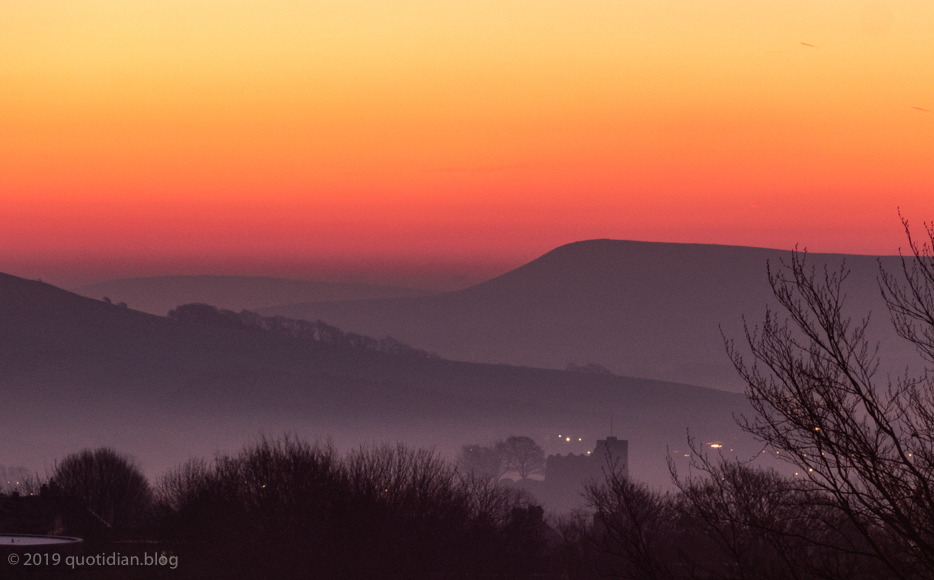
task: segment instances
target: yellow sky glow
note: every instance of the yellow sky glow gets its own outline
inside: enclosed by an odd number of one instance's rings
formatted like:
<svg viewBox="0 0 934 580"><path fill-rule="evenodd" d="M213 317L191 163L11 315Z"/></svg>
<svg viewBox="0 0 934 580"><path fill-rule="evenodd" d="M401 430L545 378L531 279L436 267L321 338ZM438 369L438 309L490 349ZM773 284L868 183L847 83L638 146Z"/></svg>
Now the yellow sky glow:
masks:
<svg viewBox="0 0 934 580"><path fill-rule="evenodd" d="M691 2L638 0L508 1L213 2L169 0L5 1L0 22L0 189L6 208L0 215L0 243L22 260L48 253L106 256L129 244L134 250L225 256L274 252L278 243L312 254L375 255L493 255L524 259L576 238L602 237L786 246L801 242L826 251L892 253L900 242L896 206L918 220L934 218L934 4L919 0L805 2L796 0ZM263 232L277 224L284 232L271 237ZM211 228L207 249L199 229ZM178 213L203 219L179 220Z"/></svg>

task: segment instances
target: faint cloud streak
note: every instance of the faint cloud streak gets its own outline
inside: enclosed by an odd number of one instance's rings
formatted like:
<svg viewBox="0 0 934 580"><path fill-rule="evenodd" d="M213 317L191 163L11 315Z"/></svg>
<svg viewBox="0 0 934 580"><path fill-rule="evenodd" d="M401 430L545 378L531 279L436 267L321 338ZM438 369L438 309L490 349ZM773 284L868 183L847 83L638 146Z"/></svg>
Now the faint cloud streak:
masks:
<svg viewBox="0 0 934 580"><path fill-rule="evenodd" d="M554 166L554 164L540 164L518 163L516 164L511 164L495 166L479 167L451 167L428 169L425 171L435 173L492 173L517 170Z"/></svg>

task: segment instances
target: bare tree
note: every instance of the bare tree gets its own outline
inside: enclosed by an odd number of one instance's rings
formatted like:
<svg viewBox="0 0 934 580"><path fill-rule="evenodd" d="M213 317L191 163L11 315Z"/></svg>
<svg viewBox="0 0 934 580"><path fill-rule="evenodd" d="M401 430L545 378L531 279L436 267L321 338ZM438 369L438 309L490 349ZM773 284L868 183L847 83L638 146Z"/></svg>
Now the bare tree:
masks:
<svg viewBox="0 0 934 580"><path fill-rule="evenodd" d="M777 457L794 465L815 492L843 515L859 539L844 549L870 556L885 565L887 575L898 578L934 578L934 383L927 374L879 381L877 348L867 341L868 316L856 323L846 316L843 286L849 272L843 264L838 270L809 268L806 253L795 251L789 261L776 270L769 268L769 281L785 317L768 310L761 326L745 331L753 362L750 366L732 340L726 340L728 352L747 386L746 392L757 416L741 420L742 427L772 447ZM925 359L934 363L934 265L929 244L917 245L908 234L913 256L903 258L904 287L898 276L881 270L880 284L899 335L913 343ZM934 228L926 227L933 244Z"/></svg>
<svg viewBox="0 0 934 580"><path fill-rule="evenodd" d="M528 516L541 515L526 492L496 485L490 480L465 476L431 450L411 450L401 445L360 447L341 459L330 445L311 445L290 436L277 440L263 439L234 455L220 455L211 462L191 461L163 477L158 491L164 537L194 549L189 560L199 565L194 576L226 577L293 578L447 578L454 570L459 578L524 578L539 568L535 558L543 552L544 542Z"/></svg>
<svg viewBox="0 0 934 580"><path fill-rule="evenodd" d="M913 343L923 359L934 365L934 253L934 223L924 225L928 239L920 244L912 237L907 220L902 220L914 259L902 257L901 278L896 274L891 274L880 268L882 289L895 329L901 337Z"/></svg>
<svg viewBox="0 0 934 580"><path fill-rule="evenodd" d="M545 459L544 451L528 436L511 436L504 441L497 443L496 449L505 459L506 471L516 471L521 479L526 479L530 475L544 473Z"/></svg>
<svg viewBox="0 0 934 580"><path fill-rule="evenodd" d="M456 460L458 468L466 474L472 474L473 476L498 481L506 472L506 460L503 451L501 440L490 445L470 444L463 446Z"/></svg>
<svg viewBox="0 0 934 580"><path fill-rule="evenodd" d="M687 536L681 544L693 547L680 553L680 559L690 563L690 568L718 578L806 579L829 578L837 580L887 577L879 563L866 555L867 547L865 539L855 532L845 513L832 503L829 497L806 479L780 476L775 470L752 467L749 463L719 457L714 461L692 443L692 474L680 478L670 458L669 465L678 493L674 509L682 516L680 526Z"/></svg>
<svg viewBox="0 0 934 580"><path fill-rule="evenodd" d="M86 450L68 456L56 465L49 483L51 487L76 500L112 527L118 529L134 528L140 524L152 504L152 493L149 483L138 467L127 457L110 448L100 448L95 450Z"/></svg>
<svg viewBox="0 0 934 580"><path fill-rule="evenodd" d="M877 560L866 555L866 542L853 528L845 513L828 501L827 496L808 482L726 458L711 459L693 446L696 456L687 475L681 477L669 460L676 491L664 493L622 476L618 470L608 469L603 479L588 484L585 494L594 513L591 527L580 521L568 527L577 544L564 555L574 557L594 574L634 580L749 580L865 580L891 577Z"/></svg>
<svg viewBox="0 0 934 580"><path fill-rule="evenodd" d="M682 533L678 524L680 516L673 506L673 499L668 495L652 490L646 484L633 482L614 469L605 473L605 481L589 483L585 489L585 496L594 511L594 529L591 539L605 559L599 566L614 577L643 580L668 580L684 576L676 573L676 553L677 539Z"/></svg>

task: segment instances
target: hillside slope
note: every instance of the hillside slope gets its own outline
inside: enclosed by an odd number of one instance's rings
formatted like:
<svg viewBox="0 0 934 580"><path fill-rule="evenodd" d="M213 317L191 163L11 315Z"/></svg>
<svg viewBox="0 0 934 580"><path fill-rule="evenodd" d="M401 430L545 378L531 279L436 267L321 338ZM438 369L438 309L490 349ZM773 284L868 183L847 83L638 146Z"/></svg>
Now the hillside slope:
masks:
<svg viewBox="0 0 934 580"><path fill-rule="evenodd" d="M368 301L296 304L264 309L260 312L312 320L320 318L349 331L373 335L388 334L411 345L452 359L558 368L595 362L619 374L701 385L739 391L743 387L724 351L722 332L729 337L742 338L742 316L754 324L762 319L771 297L767 274L767 262L774 268L791 256L789 252L756 248L709 245L593 240L564 245L521 267L485 283L464 290L436 296ZM914 351L900 342L891 330L877 283L878 260L875 256L809 255L809 264L837 269L844 259L852 271L847 286L849 312L860 319L873 310L873 338L882 342L882 358L896 373L914 358ZM899 266L898 257L882 257L881 262L891 270Z"/></svg>
<svg viewBox="0 0 934 580"><path fill-rule="evenodd" d="M665 448L683 446L687 428L703 439L727 440L746 451L755 448L735 427L731 414L749 410L742 396L710 389L641 379L397 355L304 341L272 333L183 323L82 297L42 283L0 274L0 383L5 403L0 410L0 462L40 468L65 454L86 446L109 445L136 456L153 475L191 456L209 456L216 450L234 449L263 432L273 434L289 431L311 438L334 437L339 445L395 440L433 447L451 456L461 444L521 433L536 437L551 452L582 451L605 435L612 415L618 436L631 439L633 472L660 483L666 479ZM581 442L558 442L557 433L580 436Z"/></svg>

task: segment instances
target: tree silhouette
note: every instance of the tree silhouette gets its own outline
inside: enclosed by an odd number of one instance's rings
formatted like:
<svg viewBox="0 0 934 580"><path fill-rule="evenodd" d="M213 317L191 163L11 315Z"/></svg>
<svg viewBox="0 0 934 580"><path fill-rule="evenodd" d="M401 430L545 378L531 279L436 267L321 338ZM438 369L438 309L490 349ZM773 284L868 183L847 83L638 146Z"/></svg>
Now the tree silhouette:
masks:
<svg viewBox="0 0 934 580"><path fill-rule="evenodd" d="M934 577L934 382L929 375L880 380L876 373L879 363L876 349L867 339L868 317L855 324L844 312L846 269L817 271L808 267L806 253L794 251L789 263L776 270L768 269L772 289L787 318L768 310L761 327L745 330L753 361L750 366L732 341L727 341L728 352L747 386L746 392L758 416L744 421L741 426L773 448L778 458L793 464L820 498L844 516L861 540L846 549L876 558L896 578ZM934 259L931 254L934 227L927 225L929 242L918 244L911 237L907 221L903 221L913 255L903 258L901 276L881 270L880 285L898 334L912 343L928 362L934 361Z"/></svg>
<svg viewBox="0 0 934 580"><path fill-rule="evenodd" d="M506 459L500 446L502 442L497 442L490 445L470 444L463 446L457 458L457 466L466 474L472 474L478 477L490 479L497 482L507 470Z"/></svg>
<svg viewBox="0 0 934 580"><path fill-rule="evenodd" d="M521 479L525 479L534 474L544 474L545 456L541 447L536 444L534 440L526 436L512 436L496 444L496 450L504 457L507 471L516 471Z"/></svg>
<svg viewBox="0 0 934 580"><path fill-rule="evenodd" d="M670 496L651 490L644 484L634 482L614 470L609 470L605 475L605 480L590 482L585 489L585 496L595 512L594 521L598 532L592 534L591 542L597 546L604 557L603 567L614 576L652 580L668 580L676 577L677 559L677 542L684 529L678 525L680 517Z"/></svg>
<svg viewBox="0 0 934 580"><path fill-rule="evenodd" d="M536 513L531 498L523 491L495 485L491 480L466 476L433 452L388 445L358 448L341 459L331 445L311 445L289 436L278 440L264 439L234 455L220 455L211 462L192 461L165 476L158 487L163 537L192 551L184 556L198 577L301 578L448 578L454 573L463 578L526 578L538 569L537 557L544 552L542 531L533 525Z"/></svg>
<svg viewBox="0 0 934 580"><path fill-rule="evenodd" d="M107 447L94 450L85 450L68 456L56 465L49 482L50 487L77 501L115 529L134 529L142 523L152 503L152 493L148 481L136 465L127 457Z"/></svg>

